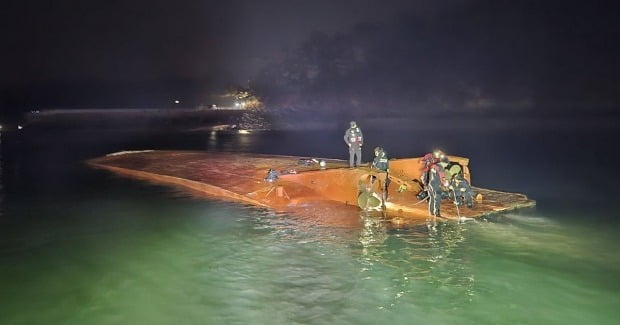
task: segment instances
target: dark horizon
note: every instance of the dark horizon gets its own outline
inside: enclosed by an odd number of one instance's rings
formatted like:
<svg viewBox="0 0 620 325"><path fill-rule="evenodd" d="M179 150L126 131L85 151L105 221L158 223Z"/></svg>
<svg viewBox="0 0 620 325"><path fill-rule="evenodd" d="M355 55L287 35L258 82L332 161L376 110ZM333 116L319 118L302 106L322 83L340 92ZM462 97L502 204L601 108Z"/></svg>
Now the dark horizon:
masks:
<svg viewBox="0 0 620 325"><path fill-rule="evenodd" d="M423 1L360 1L292 3L284 1L235 1L231 3L182 1L178 2L86 3L67 1L49 3L34 0L3 5L4 39L8 40L0 83L2 115L6 116L43 108L118 107L169 107L174 99L180 99L185 107L211 104L212 97L231 85L252 86L270 109L292 109L298 112L323 113L354 111L361 115L373 114L377 106L386 106L395 115L423 115L510 116L524 114L539 116L617 116L620 99L620 47L615 40L620 33L620 24L614 15L620 5L605 1L446 1L439 5Z"/></svg>
<svg viewBox="0 0 620 325"><path fill-rule="evenodd" d="M15 0L0 3L0 277L0 324L464 324L618 324L620 296L620 226L616 169L620 154L612 145L620 134L620 1L558 0Z"/></svg>

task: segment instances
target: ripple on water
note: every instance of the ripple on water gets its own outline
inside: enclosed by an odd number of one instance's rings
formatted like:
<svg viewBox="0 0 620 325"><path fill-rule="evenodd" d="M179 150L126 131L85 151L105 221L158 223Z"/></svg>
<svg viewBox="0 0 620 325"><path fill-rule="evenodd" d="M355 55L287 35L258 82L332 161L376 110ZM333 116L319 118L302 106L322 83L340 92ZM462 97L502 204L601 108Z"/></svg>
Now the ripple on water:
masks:
<svg viewBox="0 0 620 325"><path fill-rule="evenodd" d="M588 231L535 217L513 214L474 223L445 223L393 229L379 218L360 214L359 227L332 227L308 219L234 204L176 198L174 205L149 202L142 208L101 205L100 217L111 215L108 209L130 211L99 232L88 227L64 234L64 240L49 240L46 245L26 249L33 257L20 256L22 263L45 268L45 273L34 272L33 268L14 266L0 269L2 278L15 278L18 273L31 280L5 285L5 291L15 293L5 306L15 306L14 301L25 302L32 293L57 299L36 301L37 315L2 313L3 323L35 323L44 318L66 323L132 323L146 320L153 324L174 322L190 323L268 324L315 323L362 324L428 322L449 323L515 323L556 322L569 319L595 319L604 323L618 298L611 276L617 268L617 257L592 253L608 243L575 236ZM85 229L90 229L89 236L83 236ZM570 308L581 310L579 315ZM58 258L41 259L53 255Z"/></svg>

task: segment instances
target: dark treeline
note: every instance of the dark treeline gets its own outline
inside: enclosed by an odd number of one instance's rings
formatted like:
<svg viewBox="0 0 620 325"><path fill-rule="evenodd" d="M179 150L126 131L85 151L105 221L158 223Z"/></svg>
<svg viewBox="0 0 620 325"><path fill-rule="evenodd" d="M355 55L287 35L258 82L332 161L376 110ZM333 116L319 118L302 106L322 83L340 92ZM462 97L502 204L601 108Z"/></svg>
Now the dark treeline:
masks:
<svg viewBox="0 0 620 325"><path fill-rule="evenodd" d="M599 1L572 4L568 1L500 1L484 0L454 8L436 17L424 18L403 15L390 23L374 24L359 24L348 33L333 35L316 32L297 48L286 52L282 57L272 62L261 71L255 83L267 106L276 109L333 114L339 112L345 115L355 112L369 116L422 114L439 115L450 113L478 115L559 114L578 115L595 110L600 114L613 113L620 101L620 48L616 42L620 29L615 13L620 6Z"/></svg>

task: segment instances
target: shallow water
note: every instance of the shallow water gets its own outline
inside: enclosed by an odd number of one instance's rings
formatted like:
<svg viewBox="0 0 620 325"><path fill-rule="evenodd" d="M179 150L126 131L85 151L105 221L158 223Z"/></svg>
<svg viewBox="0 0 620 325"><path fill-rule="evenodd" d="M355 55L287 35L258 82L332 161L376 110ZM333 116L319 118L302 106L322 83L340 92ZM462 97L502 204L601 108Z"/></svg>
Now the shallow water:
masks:
<svg viewBox="0 0 620 325"><path fill-rule="evenodd" d="M200 134L71 133L45 136L35 133L2 135L0 206L0 324L376 324L381 323L406 324L428 322L439 324L617 324L620 302L620 262L617 213L608 191L618 179L582 173L594 167L612 167L613 158L593 161L561 140L566 136L559 132L518 134L445 134L435 142L451 152L471 157L475 185L524 192L538 200L538 207L461 224L449 223L395 229L371 215L360 214L355 221L335 226L248 206L205 199L180 190L121 178L103 171L89 170L81 160L117 150L169 148L255 152L344 158L340 132L277 132L246 134ZM392 156L419 155L429 149L425 143L410 144L409 139L422 139L424 134L408 134L406 144L398 132L367 131L368 147L390 142ZM582 132L578 140L588 144L610 137L607 132ZM589 146L589 158L604 154L606 148ZM557 162L570 155L571 162Z"/></svg>

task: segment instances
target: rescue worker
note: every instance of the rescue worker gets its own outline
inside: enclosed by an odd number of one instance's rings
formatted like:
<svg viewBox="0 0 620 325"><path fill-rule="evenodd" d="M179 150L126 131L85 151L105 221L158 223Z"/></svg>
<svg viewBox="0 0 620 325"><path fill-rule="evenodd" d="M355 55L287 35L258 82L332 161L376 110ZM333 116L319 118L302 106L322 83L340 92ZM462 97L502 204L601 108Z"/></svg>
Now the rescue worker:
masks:
<svg viewBox="0 0 620 325"><path fill-rule="evenodd" d="M418 200L423 200L428 196L426 180L428 180L428 173L430 169L430 166L440 161L441 152L437 150L433 153L429 153L420 158L419 162L421 165L420 170L421 172L420 181L414 179L414 181L421 185L422 189L417 195Z"/></svg>
<svg viewBox="0 0 620 325"><path fill-rule="evenodd" d="M386 153L384 149L380 147L376 147L374 150L375 157L371 165L371 169L376 169L381 172L385 172L385 180L381 186L383 193L383 201L386 202L388 195L388 190L390 182L389 173L389 161Z"/></svg>
<svg viewBox="0 0 620 325"><path fill-rule="evenodd" d="M344 142L348 145L349 149L349 164L351 168L355 167L355 166L359 167L361 164L361 150L363 143L363 135L361 129L357 125L355 121L350 121L350 128L346 130L344 137ZM354 163L356 157L356 165Z"/></svg>
<svg viewBox="0 0 620 325"><path fill-rule="evenodd" d="M458 165L454 165L449 169L449 174L453 175L451 177L450 184L449 188L452 192L451 198L459 205L467 205L468 209L473 207L473 193L471 187L469 183L464 177L462 172L462 168Z"/></svg>
<svg viewBox="0 0 620 325"><path fill-rule="evenodd" d="M436 217L441 217L440 208L443 191L441 186L448 187L449 184L445 177L445 172L443 167L439 163L442 158L446 156L441 151L437 151L432 154L428 154L419 160L423 165L421 178L429 197L428 210L429 208L429 214Z"/></svg>
<svg viewBox="0 0 620 325"><path fill-rule="evenodd" d="M449 163L449 159L448 158L443 151L439 150L434 150L432 154L436 162L447 163Z"/></svg>

